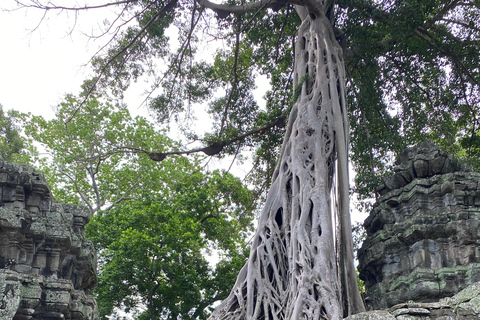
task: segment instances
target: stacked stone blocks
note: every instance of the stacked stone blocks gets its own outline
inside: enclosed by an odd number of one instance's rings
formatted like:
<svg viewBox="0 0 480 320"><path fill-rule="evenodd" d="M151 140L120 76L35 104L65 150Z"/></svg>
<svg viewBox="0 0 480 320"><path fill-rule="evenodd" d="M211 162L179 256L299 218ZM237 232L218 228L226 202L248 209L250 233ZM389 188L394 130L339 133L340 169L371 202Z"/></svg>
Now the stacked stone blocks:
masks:
<svg viewBox="0 0 480 320"><path fill-rule="evenodd" d="M85 240L84 226L90 220L90 213L83 207L63 204L53 201L50 190L43 175L28 166L21 166L0 160L0 319L28 320L41 319L70 319L89 320L98 318L97 307L91 293L96 284L96 255L91 242Z"/></svg>
<svg viewBox="0 0 480 320"><path fill-rule="evenodd" d="M480 174L472 171L467 165L460 165L458 161L429 141L408 150L400 156L394 175L384 179L384 183L378 190L381 195L366 221L367 238L359 254L359 264L360 276L365 282L367 303L370 309L382 309L401 303L412 302L430 302L451 296L470 285L480 280Z"/></svg>

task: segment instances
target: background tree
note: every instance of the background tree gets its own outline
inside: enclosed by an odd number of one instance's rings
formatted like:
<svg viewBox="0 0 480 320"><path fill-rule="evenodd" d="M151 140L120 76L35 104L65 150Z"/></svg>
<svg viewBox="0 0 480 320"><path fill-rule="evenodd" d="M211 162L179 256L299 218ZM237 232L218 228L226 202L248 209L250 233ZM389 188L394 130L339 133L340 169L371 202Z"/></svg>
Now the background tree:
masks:
<svg viewBox="0 0 480 320"><path fill-rule="evenodd" d="M41 169L45 172L49 183L56 198L66 202L86 205L92 213L110 209L127 199L137 199L136 191L149 181L156 178L152 175L159 170L164 170L162 165L151 161L146 154L130 152L141 148L147 150L163 150L169 146L173 147L176 144L161 131L157 130L145 119L141 117L132 118L126 107L109 102L102 102L92 96L86 103L85 107L78 110L79 99L68 95L57 108L55 119L47 120L40 116L34 116L25 128L26 134L40 144L48 156L40 158Z"/></svg>
<svg viewBox="0 0 480 320"><path fill-rule="evenodd" d="M126 202L109 211L97 214L87 226L87 235L100 253L99 283L96 291L98 304L102 315L110 315L114 306L128 312L136 311L138 319L205 319L210 313L207 307L227 296L236 274L245 260L246 232L251 226L253 203L252 193L242 186L239 180L226 173L215 171L209 174L202 174L200 168L184 158L177 158L175 162L169 162L161 171L157 171L158 177L143 188L139 200ZM210 264L207 252L219 253L219 262L214 266Z"/></svg>
<svg viewBox="0 0 480 320"><path fill-rule="evenodd" d="M159 150L177 145L142 117L132 118L125 107L91 97L85 107L77 110L78 99L68 95L56 111L56 118L49 121L34 115L25 130L46 152L44 157L37 157L37 164L46 174L56 199L86 205L94 215L86 231L98 251L99 282L95 292L102 317L113 314L120 309L135 314L137 319L151 319L160 315L166 319L204 319L210 314L208 306L226 296L240 267L245 262L246 244L256 203L253 193L243 186L240 180L225 172L205 172L201 165L202 157L175 156L160 162L153 162L144 150ZM208 252L214 256L218 264L213 266L209 263Z"/></svg>
<svg viewBox="0 0 480 320"><path fill-rule="evenodd" d="M137 25L123 23L126 28L115 33L107 52L93 61L98 75L85 85L86 95L102 90L120 95L131 81L148 71L156 75L151 103L162 121L189 110L195 103L209 101L214 124L212 132L204 137L206 154L237 153L242 147L261 146L258 159L264 172L272 173L271 186L252 247L249 261L240 274L232 293L217 310L214 319L336 318L362 310L354 279L352 244L349 220L347 154L351 135L352 157L358 171L357 192L372 194L376 175L385 172L398 149L429 136L474 155L478 121L479 45L479 5L477 1L368 1L364 0L344 1L272 1L213 3L207 1L131 1L102 4L120 9L118 22L137 20ZM210 64L193 59L204 34L224 40L230 50L219 50L214 63ZM255 72L269 74L272 86L265 111L260 109L251 94ZM337 264L333 252L333 229L330 220L330 209L337 212L341 243L336 243L339 273L331 272ZM169 51L165 29L174 24L179 33L179 47ZM22 5L44 8L80 11L89 7L67 8L44 5L36 0ZM275 151L280 151L280 160L275 168L270 161ZM211 98L213 89L223 90L225 94L222 98ZM353 132L348 134L347 111L350 115ZM164 59L166 68L157 68L157 59ZM287 53L292 51L296 42L294 59ZM279 147L282 133L284 137L283 147ZM337 195L330 200L331 190Z"/></svg>
<svg viewBox="0 0 480 320"><path fill-rule="evenodd" d="M21 163L25 162L22 151L26 151L27 143L26 139L21 132L23 121L27 119L28 115L17 112L13 110L4 111L2 106L0 103L0 155L3 160L14 161Z"/></svg>

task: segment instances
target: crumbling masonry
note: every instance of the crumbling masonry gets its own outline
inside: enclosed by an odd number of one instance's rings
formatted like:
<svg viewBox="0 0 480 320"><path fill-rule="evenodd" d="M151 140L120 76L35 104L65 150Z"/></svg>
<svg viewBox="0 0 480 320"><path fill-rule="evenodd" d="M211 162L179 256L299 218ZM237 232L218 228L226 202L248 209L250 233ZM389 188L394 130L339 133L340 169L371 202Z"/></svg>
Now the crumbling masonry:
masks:
<svg viewBox="0 0 480 320"><path fill-rule="evenodd" d="M426 142L408 150L400 156L394 175L384 179L384 184L379 189L381 196L365 223L367 237L359 254L359 263L360 277L365 281L367 302L370 309L381 309L402 303L433 302L445 297L450 297L472 284L480 280L480 173L473 172L468 166L463 165L431 142Z"/></svg>
<svg viewBox="0 0 480 320"><path fill-rule="evenodd" d="M0 319L6 320L63 319L93 320L98 318L97 307L91 293L96 284L96 255L91 242L85 240L84 226L90 220L90 214L84 207L63 204L53 201L50 190L43 175L29 167L13 164L0 159Z"/></svg>

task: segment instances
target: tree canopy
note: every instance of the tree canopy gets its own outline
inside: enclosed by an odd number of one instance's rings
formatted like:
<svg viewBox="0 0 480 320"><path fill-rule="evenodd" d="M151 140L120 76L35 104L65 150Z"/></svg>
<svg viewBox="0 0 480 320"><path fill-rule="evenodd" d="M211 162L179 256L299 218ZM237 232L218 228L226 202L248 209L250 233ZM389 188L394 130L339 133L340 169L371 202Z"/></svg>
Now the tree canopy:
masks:
<svg viewBox="0 0 480 320"><path fill-rule="evenodd" d="M85 94L104 92L120 96L131 82L143 76L151 76L152 84L147 101L161 123L192 115L199 104L206 103L214 120L213 130L204 136L184 125L186 137L203 140L206 146L217 144L209 153L235 154L252 147L257 148L256 168L261 175L260 181L265 181L272 172L283 132L283 123L294 100L292 50L300 21L294 9L298 1L265 1L240 3L232 2L228 6L216 5L207 0L140 1L136 0L117 1L71 6L61 2L16 1L20 7L45 9L47 14L54 11L73 11L80 20L88 10L113 10L117 15L114 20L106 22L104 37L109 41L94 59L95 76L84 84ZM407 146L429 137L449 151L471 159L478 159L479 18L480 4L476 1L441 0L403 1L342 0L329 2L329 18L336 31L336 37L345 50L351 132L351 159L358 174L356 191L371 196L378 178L391 164L396 154ZM254 99L255 77L261 74L269 76L271 88L265 93L266 107L262 108ZM212 59L202 59L205 43L209 46L215 40L221 41ZM175 32L178 36L172 44Z"/></svg>
<svg viewBox="0 0 480 320"><path fill-rule="evenodd" d="M162 165L154 162L145 153L131 153L135 150L164 150L177 144L168 138L163 131L155 129L153 125L144 118L140 117L132 118L126 107L112 102L103 102L93 96L85 103L85 107L77 110L80 100L69 95L57 108L55 118L47 121L41 116L33 116L25 129L26 133L42 146L48 155L40 160L41 169L44 171L56 197L66 202L86 205L92 213L109 209L127 199L136 199L135 190L141 188L149 181L159 179L155 175L157 171L162 170Z"/></svg>
<svg viewBox="0 0 480 320"><path fill-rule="evenodd" d="M25 161L23 154L26 150L27 146L26 136L22 135L21 129L23 125L23 121L26 119L27 115L12 110L4 111L2 106L0 103L0 155L3 160L21 162L21 163Z"/></svg>
<svg viewBox="0 0 480 320"><path fill-rule="evenodd" d="M236 274L245 261L247 230L251 228L252 210L252 194L242 186L240 181L228 174L217 171L205 175L184 159L179 159L159 172L161 182L142 189L140 200L127 202L107 212L96 215L87 226L87 235L93 242L100 254L99 283L96 292L101 315L110 315L113 307L137 314L138 319L160 318L165 319L206 319L212 304L225 298L234 282ZM208 252L219 252L219 261L214 267L209 264Z"/></svg>
<svg viewBox="0 0 480 320"><path fill-rule="evenodd" d="M208 171L202 165L206 160L201 156L188 157L181 155L173 156L160 162L153 162L146 153L153 148L157 151L179 144L166 137L164 131L157 129L143 117L132 118L126 107L91 96L83 109L75 110L80 101L69 95L57 108L55 119L47 120L40 116L32 116L25 128L25 133L45 152L45 156L34 154L35 163L46 175L55 198L65 202L86 205L94 215L86 229L87 237L92 240L98 252L99 277L95 293L101 316L114 315L118 312L129 312L139 319L151 319L159 315L166 319L205 319L209 314L209 307L214 303L225 298L248 252L246 242L250 235L256 202L254 193L246 188L239 179L222 170Z"/></svg>

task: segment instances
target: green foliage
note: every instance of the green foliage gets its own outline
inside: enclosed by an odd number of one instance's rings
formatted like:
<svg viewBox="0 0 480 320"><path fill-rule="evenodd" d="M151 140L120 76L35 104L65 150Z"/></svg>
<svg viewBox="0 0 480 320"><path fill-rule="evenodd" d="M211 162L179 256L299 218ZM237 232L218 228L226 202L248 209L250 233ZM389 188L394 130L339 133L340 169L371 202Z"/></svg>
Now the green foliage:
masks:
<svg viewBox="0 0 480 320"><path fill-rule="evenodd" d="M337 30L336 34L346 53L346 64L349 77L348 94L351 134L351 159L357 173L355 190L362 198L373 197L380 177L392 169L396 155L406 147L426 139L432 139L448 151L469 159L475 167L479 167L478 113L480 76L479 65L480 9L477 2L447 2L436 0L375 1L367 0L340 0L328 11L332 24ZM138 24L135 35L145 28L145 37L126 36L110 49L125 59L118 68L112 68L120 57L116 57L101 75L105 89L117 85L122 88L141 71L145 72L153 64L145 62L160 57L165 58L168 68L155 86L161 92L151 99L151 106L158 111L158 118L163 121L191 113L193 104L208 103L213 120L213 130L202 138L208 144L244 134L287 113L290 103L295 96L292 80L294 59L292 55L299 19L292 6L288 4L277 8L215 18L213 13L189 1L159 2L144 1L127 5L136 8ZM284 131L276 126L266 132L249 136L223 149L222 154L236 154L242 151L255 149L255 173L249 178L257 185L268 186ZM194 57L199 53L200 43L207 35L223 41L223 46L217 50L212 62L200 61ZM256 74L267 75L271 88L265 95L267 101L265 109L260 108L252 93ZM164 30L169 26L175 26L180 33L179 46L168 51ZM199 133L186 129L187 136L198 140ZM120 54L128 43L128 51L138 47L137 53ZM151 18L157 14L159 20L150 25ZM169 4L173 4L169 11L161 11ZM214 95L213 91L222 92L222 96ZM121 72L111 72L120 68Z"/></svg>
<svg viewBox="0 0 480 320"><path fill-rule="evenodd" d="M156 170L161 170L161 165L150 160L147 155L134 152L137 150L162 151L175 144L160 131L157 131L146 119L139 117L132 119L126 107L105 102L101 102L95 98L91 98L84 107L80 108L80 100L72 96L67 96L64 102L59 105L56 111L56 118L48 121L40 116L33 116L31 121L26 127L26 133L43 146L49 156L41 159L39 165L44 172L56 198L69 203L83 203L93 212L115 205L134 196L134 190L142 187L152 176Z"/></svg>
<svg viewBox="0 0 480 320"><path fill-rule="evenodd" d="M246 259L245 240L252 227L254 200L253 193L244 187L240 180L227 173L216 171L203 174L199 158L170 157L160 162L153 162L143 151L161 152L178 146L141 116L133 119L125 107L91 98L84 107L78 108L81 100L69 95L56 111L56 118L48 121L39 116L34 116L25 131L47 151L48 157L41 158L37 164L45 172L56 198L69 203L85 204L96 214L86 228L87 236L93 241L99 256L99 282L95 292L102 317L111 314L116 306L134 314L139 319L150 319L161 315L166 319L206 319L211 304L226 297L240 267ZM220 255L218 267L211 266L208 259L209 253Z"/></svg>
<svg viewBox="0 0 480 320"><path fill-rule="evenodd" d="M196 131L188 124L179 123L187 137L210 144L220 141L235 140L232 145L225 146L219 156L255 149L255 173L250 181L267 185L284 132L282 127L276 126L261 135L254 130L288 112L291 100L296 96L292 85L294 59L293 50L300 21L291 3L276 2L275 7L233 15L206 9L198 1L182 0L146 0L118 2L119 16L117 20L130 22L109 27L117 31L101 55L94 59L95 77L85 82L86 93L112 93L119 97L130 84L143 76L151 76L153 81L148 102L160 122L189 119L194 116L195 106L208 105L213 121L212 131L207 134ZM479 126L480 44L480 9L477 1L406 0L402 1L338 0L326 12L344 49L349 80L347 84L351 133L351 160L357 173L355 190L362 197L372 197L380 176L392 169L396 155L406 147L428 138L432 139L448 151L467 158L476 167L480 167L478 130ZM254 97L255 79L258 74L267 76L271 89L264 93L267 101L265 108L261 108ZM216 47L206 52L214 58L202 62L205 47ZM170 43L167 35L173 31L179 37ZM233 137L256 132L237 141ZM245 4L241 1L226 1L231 5ZM213 40L220 40L218 47Z"/></svg>
<svg viewBox="0 0 480 320"><path fill-rule="evenodd" d="M12 110L4 111L2 106L0 103L0 155L3 160L10 161L14 161L20 163L28 163L28 158L25 153L27 146L27 141L21 132L22 123L28 119L28 115Z"/></svg>
<svg viewBox="0 0 480 320"><path fill-rule="evenodd" d="M445 150L468 159L476 168L480 167L479 109L480 97L480 9L478 1L405 0L401 1L337 0L327 13L344 50L349 80L347 84L351 133L351 160L357 173L355 191L364 198L373 196L380 177L393 168L395 156L406 147L428 138L440 144ZM132 22L112 40L105 55L94 60L96 76L85 83L86 92L122 94L131 82L144 75L151 75L154 81L149 104L161 122L191 117L195 105L208 105L213 124L212 131L200 138L207 144L228 140L263 126L286 114L296 96L292 83L294 58L292 54L299 20L292 5L286 4L277 10L267 9L239 15L218 15L190 0L118 2L121 9L119 20ZM140 155L118 153L118 147L140 147L149 150L161 151L161 145L175 145L142 121L130 119L120 108L115 126L111 128L101 121L112 116L112 106L92 99L73 116L80 102L70 97L65 103L58 122L48 122L36 117L30 133L43 142L54 158L48 175L52 180L56 171L64 175L53 185L62 185L54 193L68 200L80 202L79 193L94 212L102 207L104 194L120 196L107 201L114 203L128 195L128 187L134 185L164 193L165 181L155 188L146 185L151 181L163 181L150 172L163 170L169 163L154 164ZM238 154L245 150L255 150L255 173L249 178L262 192L268 187L284 132L283 126L274 126L269 130L250 135L224 148L221 154ZM201 260L194 260L201 247L189 234L211 225L203 231L203 239L215 236L222 227L221 219L196 220L187 214L183 222L178 221L178 230L187 235L178 242L192 244L191 261L204 273ZM147 239L163 240L142 232L147 226L140 224L131 230L116 223L130 243L148 245ZM253 96L256 74L267 75L271 88L265 95L267 102L262 109ZM202 41L223 40L210 62L196 58L204 46ZM134 305L136 284L109 293L129 292L131 300L116 299L116 304ZM201 212L216 212L213 207L205 208L195 196L186 194L184 206L193 201ZM165 207L142 204L151 211L177 222ZM179 46L169 47L167 28L175 28ZM183 130L192 140L198 140L202 134L184 125ZM133 219L138 215L150 215L129 203ZM104 244L105 257L114 262L114 251ZM172 301L172 316L186 311ZM212 195L200 188L196 192L207 200ZM148 195L149 203L163 203L161 199ZM121 216L122 208L118 207L110 214ZM227 262L219 264L219 270L227 270ZM232 257L230 263L237 266L238 259ZM220 244L225 251L228 246L222 240ZM92 181L102 181L96 188ZM226 1L233 5L245 2ZM110 113L96 117L106 110ZM154 227L163 231L163 225ZM137 251L124 251L133 255Z"/></svg>
<svg viewBox="0 0 480 320"><path fill-rule="evenodd" d="M111 211L98 213L87 226L87 236L92 239L100 254L100 268L99 283L96 290L98 304L103 315L110 314L113 307L124 307L126 311L139 310L144 306L145 310L138 315L138 319L149 319L161 316L165 319L206 319L209 313L207 307L217 301L225 298L234 282L236 275L246 258L244 250L246 232L251 226L253 204L251 192L244 188L239 180L228 174L217 171L203 175L198 167L179 157L157 172L159 184L152 181L143 191L140 200L127 202ZM209 266L207 251L220 250L220 260L216 267Z"/></svg>
<svg viewBox="0 0 480 320"><path fill-rule="evenodd" d="M357 283L358 289L360 293L365 293L365 286L364 281L360 279L358 270L357 272Z"/></svg>
<svg viewBox="0 0 480 320"><path fill-rule="evenodd" d="M358 258L358 251L361 247L366 237L366 231L364 227L362 222L356 222L352 227L352 234L354 250L355 258L359 259Z"/></svg>
<svg viewBox="0 0 480 320"><path fill-rule="evenodd" d="M364 224L360 222L356 222L356 223L352 225L352 232L354 251L355 258L358 262L358 252L362 245L366 237L366 231L363 225ZM364 293L365 291L365 286L364 281L360 279L358 269L357 272L356 277L357 281L357 285L360 293Z"/></svg>
<svg viewBox="0 0 480 320"><path fill-rule="evenodd" d="M365 197L373 195L379 177L391 168L396 155L404 150L407 145L412 145L426 139L431 139L440 144L443 149L478 163L478 142L475 138L478 134L478 105L480 101L479 87L480 79L479 67L480 63L480 24L478 19L480 8L472 2L463 3L432 0L412 1L389 1L375 2L360 0L340 1L339 27L344 31L344 41L356 54L346 63L352 80L349 87L350 115L352 134L352 159L357 172L356 191Z"/></svg>

